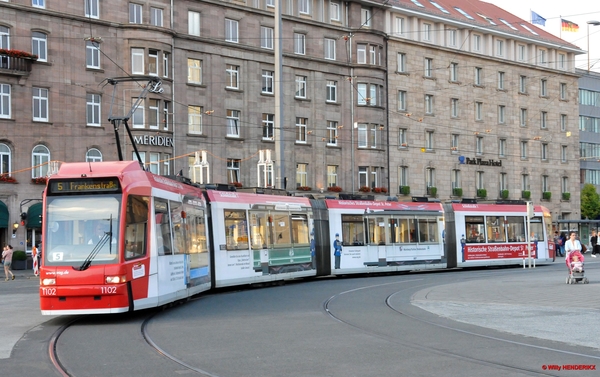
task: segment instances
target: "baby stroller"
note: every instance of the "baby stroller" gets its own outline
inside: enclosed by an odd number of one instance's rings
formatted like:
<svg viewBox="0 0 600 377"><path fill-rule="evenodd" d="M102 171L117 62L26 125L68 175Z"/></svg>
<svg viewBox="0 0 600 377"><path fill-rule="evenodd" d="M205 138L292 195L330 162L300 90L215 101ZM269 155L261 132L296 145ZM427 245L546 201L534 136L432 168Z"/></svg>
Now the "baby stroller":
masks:
<svg viewBox="0 0 600 377"><path fill-rule="evenodd" d="M583 281L584 284L588 284L589 282L588 278L584 275L584 264L583 266L584 259L583 255L578 251L575 251L568 253L565 259L567 266L569 270L569 275L566 279L566 284L575 284L579 282ZM578 256L578 261L574 261L574 256Z"/></svg>

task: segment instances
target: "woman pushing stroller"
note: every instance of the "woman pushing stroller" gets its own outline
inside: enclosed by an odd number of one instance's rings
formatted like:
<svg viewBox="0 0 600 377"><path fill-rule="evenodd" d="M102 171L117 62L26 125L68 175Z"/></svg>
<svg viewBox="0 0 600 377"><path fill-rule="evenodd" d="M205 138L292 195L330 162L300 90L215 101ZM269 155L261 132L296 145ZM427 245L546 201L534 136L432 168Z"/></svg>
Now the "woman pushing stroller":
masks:
<svg viewBox="0 0 600 377"><path fill-rule="evenodd" d="M582 247L580 241L576 239L576 234L571 232L570 239L565 243L565 247L566 253L565 262L569 270L569 275L566 280L566 284L571 284L576 283L582 281L586 285L589 281L584 274L584 257L581 251Z"/></svg>

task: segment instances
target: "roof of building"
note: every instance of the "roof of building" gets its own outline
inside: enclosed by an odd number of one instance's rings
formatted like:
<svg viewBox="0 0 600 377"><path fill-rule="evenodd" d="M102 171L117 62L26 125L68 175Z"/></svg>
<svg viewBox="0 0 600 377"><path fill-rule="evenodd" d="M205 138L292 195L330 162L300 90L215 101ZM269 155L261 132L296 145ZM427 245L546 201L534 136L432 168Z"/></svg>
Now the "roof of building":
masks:
<svg viewBox="0 0 600 377"><path fill-rule="evenodd" d="M499 31L530 39L537 39L543 42L557 44L569 49L573 49L582 50L577 46L572 44L530 23L495 5L478 0L383 0L384 4L395 7L408 9L469 24L474 24L481 27L491 28L495 28Z"/></svg>

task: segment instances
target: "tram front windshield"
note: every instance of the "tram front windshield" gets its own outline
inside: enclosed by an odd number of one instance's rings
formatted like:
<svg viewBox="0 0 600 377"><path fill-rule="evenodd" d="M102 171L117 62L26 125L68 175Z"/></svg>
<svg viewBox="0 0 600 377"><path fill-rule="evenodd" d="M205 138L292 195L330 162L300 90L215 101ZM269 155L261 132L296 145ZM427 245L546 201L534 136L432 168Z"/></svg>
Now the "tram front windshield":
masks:
<svg viewBox="0 0 600 377"><path fill-rule="evenodd" d="M118 250L117 246L119 217L121 201L121 195L94 196L47 197L45 240L44 251L45 266L69 266L80 267L84 261L91 258L91 265L116 263L118 259Z"/></svg>

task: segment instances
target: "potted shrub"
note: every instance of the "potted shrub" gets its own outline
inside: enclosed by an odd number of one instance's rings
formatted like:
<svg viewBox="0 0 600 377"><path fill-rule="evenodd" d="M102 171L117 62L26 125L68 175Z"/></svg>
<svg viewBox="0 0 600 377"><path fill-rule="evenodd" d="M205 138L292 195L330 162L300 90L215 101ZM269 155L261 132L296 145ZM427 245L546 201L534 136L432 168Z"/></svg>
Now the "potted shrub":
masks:
<svg viewBox="0 0 600 377"><path fill-rule="evenodd" d="M409 195L410 193L410 186L400 186L399 189L400 194L405 195Z"/></svg>
<svg viewBox="0 0 600 377"><path fill-rule="evenodd" d="M563 192L562 195L562 199L566 201L570 200L570 192Z"/></svg>
<svg viewBox="0 0 600 377"><path fill-rule="evenodd" d="M341 192L343 191L341 187L339 186L331 186L327 188L327 191L334 192Z"/></svg>
<svg viewBox="0 0 600 377"><path fill-rule="evenodd" d="M550 200L551 198L551 192L547 191L544 191L542 195L542 199L546 200Z"/></svg>
<svg viewBox="0 0 600 377"><path fill-rule="evenodd" d="M25 270L27 267L27 255L25 251L19 250L17 250L13 252L11 269L16 270Z"/></svg>
<svg viewBox="0 0 600 377"><path fill-rule="evenodd" d="M367 186L363 186L359 188L359 191L364 192L369 192L372 190Z"/></svg>
<svg viewBox="0 0 600 377"><path fill-rule="evenodd" d="M508 199L509 195L509 190L501 190L500 195L501 198L504 199Z"/></svg>
<svg viewBox="0 0 600 377"><path fill-rule="evenodd" d="M482 198L486 198L487 196L487 190L485 189L477 189L477 194L476 192L477 197Z"/></svg>
<svg viewBox="0 0 600 377"><path fill-rule="evenodd" d="M433 186L429 186L431 187L427 187L427 194L433 197L435 197L437 193L437 187Z"/></svg>
<svg viewBox="0 0 600 377"><path fill-rule="evenodd" d="M523 190L521 195L523 199L530 199L531 193L529 190Z"/></svg>
<svg viewBox="0 0 600 377"><path fill-rule="evenodd" d="M456 196L461 197L463 194L463 190L464 189L456 187L458 188L453 188L453 195Z"/></svg>

